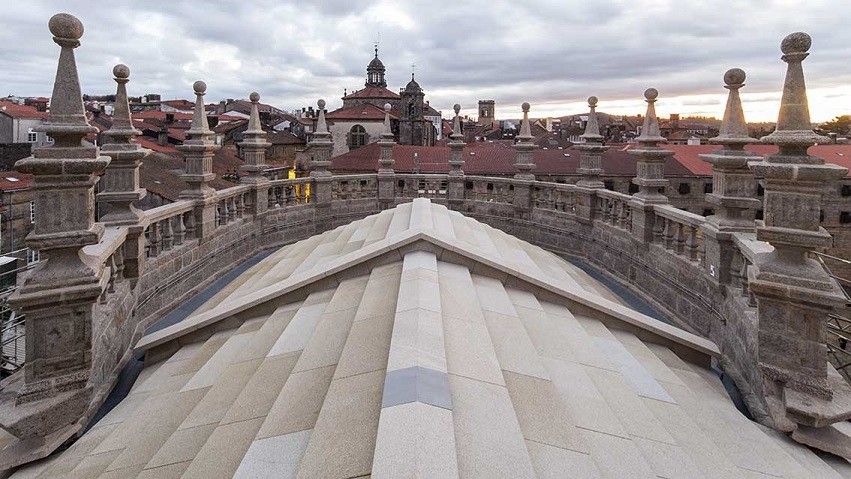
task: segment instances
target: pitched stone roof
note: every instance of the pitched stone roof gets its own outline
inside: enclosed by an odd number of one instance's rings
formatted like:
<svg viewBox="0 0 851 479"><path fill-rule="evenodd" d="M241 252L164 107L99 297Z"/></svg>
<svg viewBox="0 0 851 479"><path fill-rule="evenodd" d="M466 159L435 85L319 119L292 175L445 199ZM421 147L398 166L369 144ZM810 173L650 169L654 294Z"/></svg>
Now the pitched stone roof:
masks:
<svg viewBox="0 0 851 479"><path fill-rule="evenodd" d="M569 470L572 477L841 477L809 450L748 420L734 408L716 375L707 368L709 356L719 354L714 344L626 308L608 289L559 257L422 198L282 248L247 271L185 321L145 336L137 347L150 353L146 365L128 397L64 452L11 477L52 477L69 471L76 477L225 477L248 478L295 477L561 477Z"/></svg>
<svg viewBox="0 0 851 479"><path fill-rule="evenodd" d="M366 103L360 105L345 107L335 110L326 114L326 119L331 120L371 120L384 121L384 110L372 104ZM397 113L391 112L391 118L398 119Z"/></svg>
<svg viewBox="0 0 851 479"><path fill-rule="evenodd" d="M401 98L398 93L393 92L385 87L369 86L351 93L343 97L343 100L352 99L373 99L378 98L395 99L399 99Z"/></svg>

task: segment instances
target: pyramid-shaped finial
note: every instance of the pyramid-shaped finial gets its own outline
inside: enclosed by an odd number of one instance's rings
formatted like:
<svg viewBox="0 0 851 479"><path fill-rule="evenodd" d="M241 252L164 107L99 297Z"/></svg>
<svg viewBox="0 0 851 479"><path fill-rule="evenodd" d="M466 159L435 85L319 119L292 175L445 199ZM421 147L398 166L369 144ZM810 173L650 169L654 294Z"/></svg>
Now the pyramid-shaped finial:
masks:
<svg viewBox="0 0 851 479"><path fill-rule="evenodd" d="M808 51L812 43L811 37L807 34L802 32L796 32L785 37L781 43L782 60L787 63L787 69L776 128L774 132L761 139L762 143L775 143L782 149L786 146L791 146L797 148L806 147L816 143L826 143L828 139L814 132L811 125L806 88L802 65L803 60L809 55Z"/></svg>
<svg viewBox="0 0 851 479"><path fill-rule="evenodd" d="M204 81L199 80L193 83L193 89L196 96L196 99L194 107L193 117L190 128L187 132L190 136L211 133L208 122L203 97L206 92L207 86Z"/></svg>
<svg viewBox="0 0 851 479"><path fill-rule="evenodd" d="M250 132L253 133L262 132L262 127L260 121L258 104L260 97L257 92L253 92L249 95L249 99L251 102L251 106L249 122L247 126L246 133Z"/></svg>
<svg viewBox="0 0 851 479"><path fill-rule="evenodd" d="M55 141L57 146L78 146L83 136L98 130L88 124L85 114L76 62L73 50L79 46L84 30L83 26L79 19L67 13L59 13L50 18L48 26L53 36L53 41L61 47L48 118L37 130L47 132Z"/></svg>
<svg viewBox="0 0 851 479"><path fill-rule="evenodd" d="M461 108L460 104L455 104L453 108L455 113L453 120L453 130L450 138L456 138L461 139L463 138L460 113Z"/></svg>
<svg viewBox="0 0 851 479"><path fill-rule="evenodd" d="M330 138L330 133L327 126L326 118L325 113L325 109L326 103L324 99L320 99L317 101L318 111L318 116L316 130L314 133L314 138L323 138L327 137Z"/></svg>
<svg viewBox="0 0 851 479"><path fill-rule="evenodd" d="M665 141L665 138L661 136L659 124L655 109L655 103L658 97L658 91L654 88L648 88L644 93L645 100L647 104L646 114L643 122L641 135L637 139L638 143L653 144Z"/></svg>
<svg viewBox="0 0 851 479"><path fill-rule="evenodd" d="M117 84L116 96L114 104L113 121L109 130L105 134L111 143L129 143L131 137L142 134L139 130L135 129L133 125L130 111L126 86L129 81L130 68L123 64L114 65L113 71L114 79Z"/></svg>
<svg viewBox="0 0 851 479"><path fill-rule="evenodd" d="M521 106L523 113L523 118L521 122L521 126L520 131L518 137L518 141L531 141L533 137L532 138L531 130L528 113L530 109L530 105L528 102L524 102Z"/></svg>
<svg viewBox="0 0 851 479"><path fill-rule="evenodd" d="M579 137L586 141L597 142L602 141L603 137L599 133L599 127L596 108L599 99L595 96L588 97L588 103L590 110L584 133Z"/></svg>
<svg viewBox="0 0 851 479"><path fill-rule="evenodd" d="M721 125L718 136L710 140L712 143L721 144L744 144L756 141L748 136L748 132L739 92L739 89L744 86L744 82L746 78L745 72L739 68L734 68L727 71L724 75L725 88L729 90L728 97Z"/></svg>
<svg viewBox="0 0 851 479"><path fill-rule="evenodd" d="M385 103L384 106L385 117L384 118L384 129L382 133L382 138L388 140L393 140L394 136L393 135L391 126L390 113L392 106L390 103Z"/></svg>

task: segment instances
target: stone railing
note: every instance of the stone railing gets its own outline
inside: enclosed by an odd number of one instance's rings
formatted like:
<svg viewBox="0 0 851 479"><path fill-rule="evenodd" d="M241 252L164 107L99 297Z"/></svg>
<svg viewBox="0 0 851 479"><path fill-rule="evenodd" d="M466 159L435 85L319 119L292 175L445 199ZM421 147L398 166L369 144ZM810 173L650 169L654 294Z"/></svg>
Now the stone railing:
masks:
<svg viewBox="0 0 851 479"><path fill-rule="evenodd" d="M142 226L146 226L144 234L145 241L144 250L147 257L156 257L162 252L184 245L184 241L196 238L195 220L192 201L179 201L174 203L163 205L145 212Z"/></svg>
<svg viewBox="0 0 851 479"><path fill-rule="evenodd" d="M268 209L279 208L296 205L301 205L309 203L311 199L310 191L311 179L304 176L304 178L288 179L274 179L268 183L267 187Z"/></svg>
<svg viewBox="0 0 851 479"><path fill-rule="evenodd" d="M772 247L755 239L754 233L735 234L736 255L726 284L716 282L702 258L704 217L666 205L653 206L653 239L646 243L633 234L633 196L602 189L585 189L575 185L497 177L390 173L389 177L375 174L330 176L330 189L317 189L317 178L275 179L219 190L210 200L183 200L145 211L138 225L109 227L99 243L83 249L109 275L96 307L104 307L103 315L120 313L126 320L113 319L107 335L122 338L110 354L102 354L101 375L107 376L122 365L114 360L138 338L150 324L210 284L215 278L263 250L284 245L379 211L379 181L392 181L393 196L387 207L421 197L431 198L482 221L562 255L579 257L613 277L661 311L667 321L714 340L726 354L721 363L743 392L749 406L758 405L758 400L749 400L750 385L760 378L749 373L756 359L746 340L757 306L748 291L747 269ZM215 227L204 234L197 225L199 209L212 202L215 206ZM265 210L251 203L251 198L264 198ZM460 182L464 188L450 189L451 182ZM316 191L327 191L328 198L317 197Z"/></svg>
<svg viewBox="0 0 851 479"><path fill-rule="evenodd" d="M398 199L410 199L424 197L439 200L445 200L447 196L448 175L432 174L396 174L394 177L394 185L395 197Z"/></svg>
<svg viewBox="0 0 851 479"><path fill-rule="evenodd" d="M374 174L363 174L361 175L338 175L332 177L332 185L331 192L333 201L373 198L377 198L378 190L377 176Z"/></svg>
<svg viewBox="0 0 851 479"><path fill-rule="evenodd" d="M514 199L514 189L515 181L510 178L479 176L465 176L465 200L480 201L492 203L502 203L511 204Z"/></svg>
<svg viewBox="0 0 851 479"><path fill-rule="evenodd" d="M700 263L703 249L703 240L700 228L706 221L705 217L667 205L658 205L653 208L657 218L654 222L654 242L664 245L665 249L696 263Z"/></svg>
<svg viewBox="0 0 851 479"><path fill-rule="evenodd" d="M631 209L629 203L631 196L623 193L607 190L597 190L595 206L596 210L595 218L610 225L626 231L630 231L632 222L631 213Z"/></svg>
<svg viewBox="0 0 851 479"><path fill-rule="evenodd" d="M234 187L218 191L216 194L216 222L217 226L223 226L243 218L246 208L246 199L250 188L246 185L240 185Z"/></svg>

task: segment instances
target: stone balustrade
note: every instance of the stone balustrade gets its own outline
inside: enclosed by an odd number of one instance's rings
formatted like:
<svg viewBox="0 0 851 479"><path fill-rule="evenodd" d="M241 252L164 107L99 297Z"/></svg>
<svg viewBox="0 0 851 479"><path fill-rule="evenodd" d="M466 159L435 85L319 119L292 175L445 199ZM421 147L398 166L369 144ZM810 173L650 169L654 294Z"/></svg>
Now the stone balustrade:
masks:
<svg viewBox="0 0 851 479"><path fill-rule="evenodd" d="M631 196L623 193L607 190L597 190L595 193L597 218L601 221L609 224L625 231L631 231L632 224L630 202Z"/></svg>
<svg viewBox="0 0 851 479"><path fill-rule="evenodd" d="M448 175L432 174L394 174L395 195L397 199L407 199L405 200L422 197L440 200L445 200L447 196Z"/></svg>
<svg viewBox="0 0 851 479"><path fill-rule="evenodd" d="M275 209L284 208L290 206L306 204L310 202L310 186L311 182L310 178L298 178L296 179L273 179L267 186L268 190L268 209Z"/></svg>
<svg viewBox="0 0 851 479"><path fill-rule="evenodd" d="M666 205L655 205L654 210L656 217L654 221L654 242L663 244L665 248L696 263L702 262L703 241L700 228L707 221L705 217L664 204Z"/></svg>

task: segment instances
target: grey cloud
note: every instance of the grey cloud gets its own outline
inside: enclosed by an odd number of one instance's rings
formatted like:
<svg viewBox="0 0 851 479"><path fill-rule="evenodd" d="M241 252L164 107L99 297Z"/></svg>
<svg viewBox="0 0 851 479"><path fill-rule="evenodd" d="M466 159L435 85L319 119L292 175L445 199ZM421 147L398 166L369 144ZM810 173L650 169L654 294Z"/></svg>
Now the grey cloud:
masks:
<svg viewBox="0 0 851 479"><path fill-rule="evenodd" d="M387 67L391 90L404 86L409 77L412 63L432 105L447 112L456 101L470 106L481 96L493 97L500 105L529 101L560 103L583 101L590 93L613 100L638 99L645 88L653 85L665 96L723 92L721 76L728 67L743 67L748 73L747 92L779 92L784 66L780 60L779 43L785 34L801 29L814 35L813 53L804 65L810 87L845 85L851 77L847 63L847 47L851 42L847 8L841 0L814 0L794 10L783 0L742 0L733 2L551 1L470 1L354 2L347 0L312 2L213 2L197 0L153 2L70 0L58 7L54 2L39 0L8 5L0 43L0 93L46 95L50 93L58 48L50 41L46 20L60 8L81 17L87 29L77 56L85 92L106 94L115 88L109 73L113 62L124 61L133 69L131 92L160 92L166 97L190 97L192 80L203 77L210 87L208 101L223 97L245 97L250 90L259 90L265 100L286 108L302 107L323 96L335 107L344 88L360 88L376 35L381 31L381 57ZM692 101L695 107L711 104Z"/></svg>

